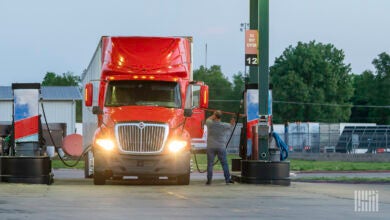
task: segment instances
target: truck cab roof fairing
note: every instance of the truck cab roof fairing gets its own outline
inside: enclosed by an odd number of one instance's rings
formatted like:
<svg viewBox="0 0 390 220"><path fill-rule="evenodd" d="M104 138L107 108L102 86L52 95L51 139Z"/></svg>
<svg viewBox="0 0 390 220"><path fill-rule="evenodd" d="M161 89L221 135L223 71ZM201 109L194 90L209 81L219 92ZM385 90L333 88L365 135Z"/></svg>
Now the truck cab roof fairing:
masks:
<svg viewBox="0 0 390 220"><path fill-rule="evenodd" d="M187 73L191 71L191 54L187 52L190 46L190 41L184 38L166 37L103 37L103 46L105 53L103 59L103 64L102 68L103 72L108 72L108 71L126 74L143 74L166 75L172 76L177 74L178 77L187 79L190 77Z"/></svg>

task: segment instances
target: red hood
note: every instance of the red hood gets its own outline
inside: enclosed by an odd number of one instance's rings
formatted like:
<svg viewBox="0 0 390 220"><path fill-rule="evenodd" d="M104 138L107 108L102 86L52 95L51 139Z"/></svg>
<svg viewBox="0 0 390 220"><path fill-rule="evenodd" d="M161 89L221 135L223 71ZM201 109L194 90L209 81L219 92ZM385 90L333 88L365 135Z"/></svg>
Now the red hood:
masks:
<svg viewBox="0 0 390 220"><path fill-rule="evenodd" d="M140 122L140 121L145 122L155 122L168 123L170 128L176 127L184 121L183 109L169 108L160 107L144 106L123 106L121 107L112 107L104 109L104 120L107 120L107 123L114 121L115 123L137 121ZM112 121L107 117L111 116Z"/></svg>

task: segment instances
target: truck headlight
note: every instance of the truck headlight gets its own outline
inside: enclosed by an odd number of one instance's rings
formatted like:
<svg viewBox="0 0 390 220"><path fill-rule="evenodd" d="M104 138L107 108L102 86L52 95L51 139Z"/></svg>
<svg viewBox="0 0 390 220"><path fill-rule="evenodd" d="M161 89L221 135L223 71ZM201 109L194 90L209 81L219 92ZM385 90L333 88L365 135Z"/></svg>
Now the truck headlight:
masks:
<svg viewBox="0 0 390 220"><path fill-rule="evenodd" d="M111 151L114 147L114 142L112 140L108 139L97 139L96 142L96 144L103 148L104 149L108 151Z"/></svg>
<svg viewBox="0 0 390 220"><path fill-rule="evenodd" d="M175 153L181 150L186 147L187 143L186 141L175 140L175 141L170 142L168 146L169 150L174 153Z"/></svg>

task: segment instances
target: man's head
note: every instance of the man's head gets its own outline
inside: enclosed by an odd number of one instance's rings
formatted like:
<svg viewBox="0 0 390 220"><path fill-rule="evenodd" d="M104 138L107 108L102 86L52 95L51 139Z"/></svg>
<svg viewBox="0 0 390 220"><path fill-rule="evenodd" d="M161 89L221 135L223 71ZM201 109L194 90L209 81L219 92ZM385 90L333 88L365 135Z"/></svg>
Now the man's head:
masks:
<svg viewBox="0 0 390 220"><path fill-rule="evenodd" d="M218 110L214 112L215 118L217 119L221 119L222 115L222 112L219 110Z"/></svg>

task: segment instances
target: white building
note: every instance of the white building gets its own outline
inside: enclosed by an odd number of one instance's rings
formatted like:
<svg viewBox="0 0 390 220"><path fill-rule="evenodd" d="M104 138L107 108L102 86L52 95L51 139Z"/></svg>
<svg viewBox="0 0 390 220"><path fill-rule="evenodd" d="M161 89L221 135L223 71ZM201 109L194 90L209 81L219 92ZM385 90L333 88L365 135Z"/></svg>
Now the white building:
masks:
<svg viewBox="0 0 390 220"><path fill-rule="evenodd" d="M82 97L78 87L72 86L41 86L41 96L48 123L66 123L67 127L67 135L71 134L76 133L76 101L82 99ZM11 86L0 86L0 122L8 122L11 124L12 120L13 102L13 96ZM41 104L39 104L39 114L42 114L41 120L43 125L45 125L43 114L41 108Z"/></svg>

